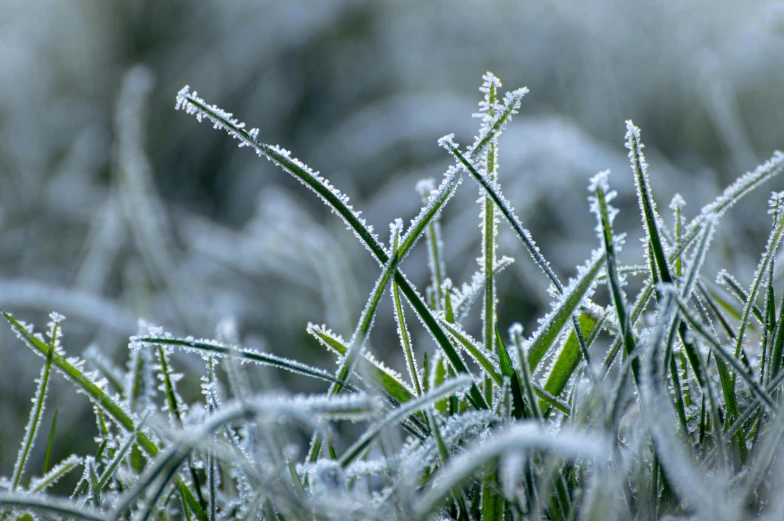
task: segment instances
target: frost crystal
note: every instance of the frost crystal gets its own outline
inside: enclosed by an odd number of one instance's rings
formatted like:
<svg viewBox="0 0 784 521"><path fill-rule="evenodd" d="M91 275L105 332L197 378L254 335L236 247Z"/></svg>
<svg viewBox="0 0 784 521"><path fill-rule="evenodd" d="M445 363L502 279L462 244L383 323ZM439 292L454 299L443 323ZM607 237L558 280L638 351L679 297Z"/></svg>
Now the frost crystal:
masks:
<svg viewBox="0 0 784 521"><path fill-rule="evenodd" d="M249 132L245 130L245 124L234 118L233 114L225 111L214 105L209 105L186 85L177 94L175 108L196 116L199 122L206 118L212 122L215 129L223 129L234 139L239 140L241 146L247 146L253 148L259 156L264 157L283 169L309 188L343 220L349 229L353 229L359 240L375 254L380 252L387 253L372 230L359 213L353 209L349 203L349 198L332 185L328 180L296 158L291 157L290 152L280 147L257 142L258 130L254 129Z"/></svg>
<svg viewBox="0 0 784 521"><path fill-rule="evenodd" d="M681 209L686 203L680 193L676 193L673 197L670 203L669 208L674 211Z"/></svg>

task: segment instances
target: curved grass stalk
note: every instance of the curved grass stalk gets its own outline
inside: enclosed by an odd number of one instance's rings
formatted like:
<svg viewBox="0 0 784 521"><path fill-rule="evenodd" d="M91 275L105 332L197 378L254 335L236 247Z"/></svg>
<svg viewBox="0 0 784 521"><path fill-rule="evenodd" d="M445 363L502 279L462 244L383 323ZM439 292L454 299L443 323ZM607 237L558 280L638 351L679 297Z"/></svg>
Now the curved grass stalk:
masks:
<svg viewBox="0 0 784 521"><path fill-rule="evenodd" d="M52 364L56 352L59 348L59 339L61 335L60 323L65 318L55 312L50 315L51 320L49 333L50 343L46 345L45 364L39 377L30 417L26 426L23 441L14 468L11 481L11 492L15 491L20 485L21 480L30 452L34 444L39 429L47 393Z"/></svg>
<svg viewBox="0 0 784 521"><path fill-rule="evenodd" d="M338 380L331 374L325 371L300 362L261 352L257 350L239 347L204 339L199 340L188 338L177 338L153 336L136 336L131 338L131 344L137 347L147 344L154 345L163 345L177 347L187 352L197 353L203 356L218 356L224 358L235 358L241 360L270 366L286 370L293 373L318 379L333 383L338 383L350 390L357 391L356 387L347 382Z"/></svg>
<svg viewBox="0 0 784 521"><path fill-rule="evenodd" d="M504 372L503 366L505 362L502 361L500 369L491 354L486 353L476 340L472 338L457 325L442 321L445 328L485 371L499 387L503 385L503 378L509 375ZM538 384L533 384L536 395L550 405L568 415L572 412L568 405L542 388ZM520 386L521 392L525 391L521 382ZM500 340L498 346L503 345Z"/></svg>
<svg viewBox="0 0 784 521"><path fill-rule="evenodd" d="M416 361L411 344L411 338L406 324L404 311L401 302L399 285L393 279L392 284L392 294L395 318L401 343L406 361L406 366L408 370L410 379L418 396L422 394L422 389L419 372L416 366ZM398 253L399 249L400 232L402 231L402 222L398 220L391 228L392 232L391 243L393 252ZM443 271L443 266L440 266L440 257L435 257L435 251L431 253L434 273L438 272L439 276ZM438 288L437 293L437 301L440 306L441 300L440 292L441 284L441 277L437 279ZM434 220L431 225L435 223Z"/></svg>
<svg viewBox="0 0 784 521"><path fill-rule="evenodd" d="M108 414L120 427L129 432L135 430L135 423L127 411L116 401L102 390L95 382L63 355L55 352L52 356L52 365L57 369L69 380L79 387L95 405ZM47 356L50 350L46 344L12 316L6 312L2 312L11 325L15 334L34 352L42 356ZM143 432L139 432L137 441L142 450L151 457L155 457L159 451L157 445ZM206 521L206 516L198 502L188 488L184 486L182 488L185 492L185 499L197 515L201 521Z"/></svg>
<svg viewBox="0 0 784 521"><path fill-rule="evenodd" d="M563 431L554 436L548 433L535 421L526 421L509 428L488 439L485 443L473 446L459 456L451 458L448 464L438 472L440 479L434 480L434 484L415 505L416 519L424 519L434 512L455 487L468 480L473 473L487 462L495 458L516 452L534 449L555 453L561 456L572 458L600 459L607 456L608 447L604 440L596 436Z"/></svg>
<svg viewBox="0 0 784 521"><path fill-rule="evenodd" d="M746 370L736 357L726 351L719 341L709 332L704 327L692 314L683 300L678 295L674 295L675 301L679 309L680 314L693 330L705 339L711 347L713 352L722 359L735 370L735 374L740 374L742 378L747 384L752 392L774 413L778 411L778 406L773 399L759 384L755 378L747 373Z"/></svg>
<svg viewBox="0 0 784 521"><path fill-rule="evenodd" d="M306 423L313 423L312 415L321 416L336 419L346 419L355 420L364 419L378 410L379 402L371 396L354 394L341 397L325 395L314 397L262 397L246 401L235 400L224 405L222 409L211 415L194 430L182 431L173 439L171 444L152 461L132 489L128 490L115 504L110 518L117 519L139 498L153 488L155 483L156 492L146 499L143 511L148 514L158 500L162 491L180 466L189 456L191 452L211 436L214 431L227 424L249 416L264 416L271 418L278 416L287 416L296 418Z"/></svg>
<svg viewBox="0 0 784 521"><path fill-rule="evenodd" d="M4 505L26 509L30 509L39 510L55 514L74 517L88 521L108 521L109 518L99 510L82 506L77 506L70 502L49 497L23 494L5 493L0 493L0 505Z"/></svg>
<svg viewBox="0 0 784 521"><path fill-rule="evenodd" d="M234 138L240 140L240 145L252 147L258 155L265 157L291 174L311 189L331 208L340 216L384 268L383 272L366 308L366 312L356 330L361 332L370 326L372 314L389 277L393 274L402 291L457 371L468 374L468 369L462 364L439 325L421 298L397 268L404 255L419 237L427 224L437 213L454 191L461 176L454 171L443 184L436 197L431 196L428 205L414 221L402 240L398 255L388 253L362 219L348 204L348 198L330 185L328 181L297 160L290 157L289 151L260 143L256 139L259 130L246 131L243 125L230 114L214 106L209 106L186 86L178 93L176 108L184 108L188 113L195 114L199 121L206 117L218 128L224 129ZM473 150L481 151L496 134L500 133L509 118L518 108L525 91L521 90L516 96L510 97L501 115L478 141ZM487 408L486 404L478 389L474 385L469 395L473 404L480 408ZM349 372L357 355L350 353L345 357L349 363L340 369L338 375ZM356 348L352 343L352 348L358 352Z"/></svg>
<svg viewBox="0 0 784 521"><path fill-rule="evenodd" d="M42 477L32 479L29 488L30 492L34 494L41 493L59 481L64 476L72 470L83 463L83 459L72 454L46 472Z"/></svg>
<svg viewBox="0 0 784 521"><path fill-rule="evenodd" d="M476 169L470 160L471 155L465 156L460 152L456 144L452 140L450 135L440 141L443 147L452 154L465 169L469 171L474 178L486 192L507 220L523 243L534 261L550 280L558 292L562 297L567 289L562 284L548 262L541 253L529 231L523 227L521 222L514 212L508 200L504 197L496 180L489 180ZM576 315L571 315L571 319L580 347L583 357L590 369L590 355ZM544 354L544 352L532 352L532 362L535 366ZM588 374L593 379L593 371L589 369ZM545 349L549 348L549 344Z"/></svg>
<svg viewBox="0 0 784 521"><path fill-rule="evenodd" d="M345 468L362 455L377 435L384 429L401 421L405 418L432 405L437 401L461 391L473 383L471 376L464 375L449 379L434 389L404 404L399 408L392 411L385 416L383 420L371 427L342 455L339 461L340 465Z"/></svg>

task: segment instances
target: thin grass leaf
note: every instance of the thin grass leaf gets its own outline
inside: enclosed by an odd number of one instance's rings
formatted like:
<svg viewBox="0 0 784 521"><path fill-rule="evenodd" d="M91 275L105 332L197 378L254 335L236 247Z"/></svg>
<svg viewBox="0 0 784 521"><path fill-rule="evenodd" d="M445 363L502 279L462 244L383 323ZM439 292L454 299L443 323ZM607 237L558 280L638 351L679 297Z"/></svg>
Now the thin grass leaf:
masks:
<svg viewBox="0 0 784 521"><path fill-rule="evenodd" d="M529 416L534 418L540 422L544 420L539 405L539 401L535 395L531 372L531 366L528 357L528 347L523 341L523 327L518 323L511 325L509 335L517 354L519 366L518 371L518 377L525 391L525 396L528 402L529 409Z"/></svg>
<svg viewBox="0 0 784 521"><path fill-rule="evenodd" d="M357 390L354 386L344 381L339 381L331 374L326 371L310 366L306 364L249 348L241 348L206 339L196 339L191 337L181 338L162 336L135 336L131 338L131 349L140 349L145 345L161 345L177 347L185 351L203 356L233 357L240 360L283 369L293 373L311 377L334 383L338 382L350 390Z"/></svg>
<svg viewBox="0 0 784 521"><path fill-rule="evenodd" d="M394 307L395 320L397 325L398 334L405 357L410 380L412 382L417 395L422 395L421 377L416 365L416 360L412 348L410 335L406 324L404 311L402 306L399 287L393 279L392 284L392 295ZM402 230L402 221L397 220L391 227L391 250L396 253L399 252L399 241ZM443 266L439 266L440 259L440 255L433 262L433 271L437 268L438 280L437 302L441 302L440 290L442 281ZM438 222L433 220L430 225L434 225ZM434 271L434 279L436 278L436 271ZM435 230L431 233L436 234Z"/></svg>
<svg viewBox="0 0 784 521"><path fill-rule="evenodd" d="M120 404L104 392L101 387L80 369L83 361L67 359L61 353L54 353L52 357L52 364L69 380L80 388L94 404L104 411L122 428L129 432L134 430L135 426L134 422L130 416ZM7 312L2 313L10 323L15 334L34 352L42 356L47 356L50 351L47 345L37 336L32 333L32 328L28 329ZM138 434L138 444L149 456L153 457L157 455L159 449L151 439L143 431ZM186 499L194 510L201 521L205 521L206 517L195 498L186 487Z"/></svg>
<svg viewBox="0 0 784 521"><path fill-rule="evenodd" d="M61 333L61 323L65 318L54 311L50 316L49 331L48 330L49 342L45 347L45 364L38 379L36 391L24 436L14 467L11 480L11 492L15 491L20 485L22 476L37 435L41 420L47 394L53 358L62 351L59 344ZM43 340L38 338L38 342L43 345Z"/></svg>
<svg viewBox="0 0 784 521"><path fill-rule="evenodd" d="M615 310L625 355L627 359L636 349L636 341L627 307L626 296L622 288L622 282L617 271L615 248L619 244L613 234L612 223L619 210L612 207L607 203L617 194L609 191L609 185L608 181L609 171L603 171L592 178L588 190L596 194L591 199L591 210L597 217L598 223L596 229L602 243L610 292L610 296ZM639 385L639 364L635 359L630 366L636 384ZM645 166L644 157L640 161L641 169ZM626 378L623 373L620 378ZM645 175L643 170L640 176Z"/></svg>
<svg viewBox="0 0 784 521"><path fill-rule="evenodd" d="M44 461L43 471L45 475L49 471L49 467L50 463L56 429L57 421L60 409L58 407L54 413L50 429L47 445Z"/></svg>
<svg viewBox="0 0 784 521"><path fill-rule="evenodd" d="M554 396L558 396L563 392L582 359L582 354L574 330L569 334L554 362L545 381L544 390ZM602 315L599 320L591 314L583 313L580 317L581 330L590 335L585 344L590 347L602 326L606 315Z"/></svg>
<svg viewBox="0 0 784 521"><path fill-rule="evenodd" d="M34 494L44 492L48 488L57 483L63 477L71 471L83 463L83 459L73 454L72 454L57 464L39 478L32 478L29 488L29 491Z"/></svg>
<svg viewBox="0 0 784 521"><path fill-rule="evenodd" d="M633 173L639 202L643 217L643 222L648 240L653 252L660 278L662 282L669 283L673 281L668 263L665 246L662 242L660 228L660 218L656 209L656 205L651 192L649 177L647 171L648 166L643 151L644 146L641 141L639 128L635 126L631 120L626 120L626 147L629 151L628 155Z"/></svg>
<svg viewBox="0 0 784 521"><path fill-rule="evenodd" d="M762 388L754 377L746 372L746 370L738 360L731 353L727 352L718 340L703 326L701 322L694 317L686 304L680 297L676 295L675 299L681 315L694 331L706 340L714 353L722 358L728 365L732 366L736 374L740 374L751 390L771 411L776 412L778 407L770 395Z"/></svg>
<svg viewBox="0 0 784 521"><path fill-rule="evenodd" d="M344 469L360 456L370 445L376 436L385 428L398 423L408 416L420 411L427 407L432 405L437 401L461 391L472 384L473 380L470 376L463 375L447 380L437 387L423 395L411 400L400 407L388 413L382 420L371 427L342 455L339 462Z"/></svg>
<svg viewBox="0 0 784 521"><path fill-rule="evenodd" d="M392 398L399 403L403 403L414 397L415 393L402 382L400 375L374 358L366 351L358 362L358 375L367 375ZM323 345L340 356L345 356L348 346L343 338L334 333L325 326L321 326L309 323L306 330Z"/></svg>
<svg viewBox="0 0 784 521"><path fill-rule="evenodd" d="M386 266L390 261L390 255L358 214L348 204L348 198L330 185L328 181L299 161L291 157L288 151L280 148L262 144L257 141L258 130L245 131L243 124L234 119L233 115L213 106L209 106L186 86L178 92L176 109L182 108L191 114L195 114L199 121L206 118L213 122L214 126L225 130L234 138L240 140L240 146L250 146L261 156L265 157L312 189L341 218L373 255L381 266ZM468 373L468 369L462 363L430 310L421 297L400 272L396 271L394 275L396 281L414 310L459 373ZM518 108L525 91L521 90L510 97L504 110L491 127L481 134L474 148L475 152L483 149L492 138L503 130L507 121ZM413 232L424 227L426 220L424 214L413 223L401 245L401 253L406 252L418 235ZM475 406L482 408L488 407L475 387L471 392L471 399ZM441 206L437 198L431 197L432 203L425 212L431 219ZM451 196L451 192L441 189L438 196L445 198ZM456 184L449 181L448 186L455 188ZM402 259L398 256L396 264Z"/></svg>
<svg viewBox="0 0 784 521"><path fill-rule="evenodd" d="M0 505L6 505L26 509L40 510L48 513L74 517L88 521L106 521L110 519L99 510L82 506L78 506L65 500L48 497L14 493L0 493Z"/></svg>
<svg viewBox="0 0 784 521"><path fill-rule="evenodd" d="M497 227L498 221L494 213L493 201L480 189L481 205L480 217L481 221L480 226L482 230L482 247L481 268L484 280L484 287L482 316L482 337L485 350L490 353L496 353L495 336L497 318L496 313L497 299L493 276L495 268ZM481 116L489 123L495 117L497 90L501 83L492 73L487 73L483 78L483 85L480 89L485 95L483 108L486 108L486 114ZM497 177L498 142L495 137L490 143L486 151L485 174L491 181L495 181ZM491 404L493 395L491 378L486 375L484 383L485 399ZM496 497L489 501L493 506L489 519L494 519L498 514L495 509ZM483 505L484 505L485 492L490 495L492 491L483 489ZM493 480L496 477L493 471ZM485 509L483 506L483 518Z"/></svg>
<svg viewBox="0 0 784 521"><path fill-rule="evenodd" d="M423 519L432 514L439 506L445 497L459 485L469 479L473 473L487 462L501 456L507 456L513 453L532 449L551 452L560 456L574 458L598 459L607 456L608 445L601 437L564 431L554 435L545 432L539 424L532 421L520 423L498 433L484 443L475 445L459 456L450 459L449 464L438 472L438 479L433 480L433 485L415 505L416 519Z"/></svg>

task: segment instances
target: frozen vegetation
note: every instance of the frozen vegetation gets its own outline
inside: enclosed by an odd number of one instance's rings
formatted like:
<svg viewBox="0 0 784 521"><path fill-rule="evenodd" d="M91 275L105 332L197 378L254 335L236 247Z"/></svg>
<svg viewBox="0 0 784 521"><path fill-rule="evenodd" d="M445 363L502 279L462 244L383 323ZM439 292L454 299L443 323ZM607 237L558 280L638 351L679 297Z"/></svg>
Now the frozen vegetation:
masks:
<svg viewBox="0 0 784 521"><path fill-rule="evenodd" d="M489 72L482 77L476 136L469 145L458 144L451 133L437 141L451 161L440 179L418 183L421 210L406 224L398 217L382 232L374 231L343 192L284 148L259 141L262 134L185 86L176 95L175 108L215 127L299 181L334 212L376 267L377 279L363 308L347 312L340 267L341 245L325 233L297 239L297 229L279 230L291 249L289 261L309 283L320 286L335 323L300 325L337 363L333 369L243 344L235 321L218 320L213 339L177 335L141 320L129 340L126 361L118 366L94 344L80 356L67 355L68 321L54 311L43 334L6 312L7 325L42 364L28 418L11 473L0 481L0 520L61 519L315 520L320 519L439 520L780 519L784 514L784 483L782 393L784 382L784 294L774 272L784 232L784 193L772 193L767 210L770 235L756 267L735 276L723 270L715 281L702 273L732 208L784 170L782 152L740 177L689 219L680 194L667 206L654 200L657 164L647 162L641 129L626 121L627 170L612 175L632 178L640 211L619 212L609 170L585 180L584 214L595 224L582 260L563 282L505 194L498 163L504 158L500 137L523 116L524 88L503 92L500 80ZM126 74L117 110L118 201L146 271L169 294L186 330L198 331L206 317L193 313L189 299L205 298L190 286L167 244L169 234L143 149L143 108L153 82L149 71L138 66ZM49 459L58 441L54 426L41 424L52 380L63 377L92 404L97 430L94 451ZM550 306L531 330L499 323L499 273L514 262L537 266ZM478 203L458 210L478 218L481 240L477 271L459 284L450 278L441 222L457 191L478 190ZM127 314L86 294L65 291L51 297L120 331L129 329ZM290 372L320 391L304 394L254 385L254 373ZM375 318L389 311L394 322L396 353L371 353ZM430 277L420 290L404 272L403 260L421 242ZM638 223L643 246L633 265L620 262L627 235L615 230L619 223ZM241 250L220 253L220 232L213 237L215 253L252 271ZM511 230L517 240L503 247L512 257L498 256L500 230ZM28 464L36 446L47 447L43 471ZM53 492L57 483L73 482L72 494ZM471 316L479 316L479 337L471 335ZM403 359L403 374L383 358ZM49 289L9 281L32 293ZM273 217L261 235L282 224ZM182 391L198 381L200 393ZM335 331L353 331L347 339Z"/></svg>

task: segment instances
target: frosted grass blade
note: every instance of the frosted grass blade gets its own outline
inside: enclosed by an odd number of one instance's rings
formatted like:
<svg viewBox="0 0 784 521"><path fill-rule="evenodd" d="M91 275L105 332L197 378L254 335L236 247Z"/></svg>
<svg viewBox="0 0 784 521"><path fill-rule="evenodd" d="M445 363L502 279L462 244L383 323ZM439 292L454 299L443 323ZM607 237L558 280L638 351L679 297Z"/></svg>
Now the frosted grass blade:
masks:
<svg viewBox="0 0 784 521"><path fill-rule="evenodd" d="M407 417L432 405L437 401L458 392L473 384L471 377L464 375L449 379L434 389L404 404L399 408L390 412L378 423L368 429L341 457L339 461L341 466L345 468L349 465L365 451L373 440L384 428L397 423Z"/></svg>
<svg viewBox="0 0 784 521"><path fill-rule="evenodd" d="M233 357L241 360L279 368L298 374L334 383L339 383L348 389L356 391L355 386L343 381L339 381L331 374L323 370L295 361L253 349L241 348L206 339L178 338L159 336L136 336L131 338L131 343L139 348L146 344L171 346L179 348L185 351L205 356Z"/></svg>
<svg viewBox="0 0 784 521"><path fill-rule="evenodd" d="M54 514L70 516L89 521L108 521L109 518L100 511L96 509L74 505L73 503L59 499L41 496L36 496L24 494L0 493L0 505L6 505L26 509L40 510Z"/></svg>
<svg viewBox="0 0 784 521"><path fill-rule="evenodd" d="M37 387L30 416L25 428L25 433L12 474L11 492L15 491L20 485L21 479L29 456L36 439L48 390L52 362L56 353L61 350L59 343L61 335L61 323L64 317L56 313L51 313L48 335L50 339L49 343L45 348L45 364L37 381Z"/></svg>
<svg viewBox="0 0 784 521"><path fill-rule="evenodd" d="M52 357L52 364L57 369L69 380L80 388L94 404L107 413L120 427L129 432L134 430L135 425L131 417L117 401L108 395L88 376L76 365L59 353L54 353ZM45 356L49 353L48 347L39 337L32 334L32 330L27 328L7 312L2 313L10 323L15 334L38 355ZM138 433L138 444L149 456L154 457L160 451L153 441L143 432ZM198 511L198 504L186 486L186 499L194 510L201 521L205 521L204 511ZM81 366L81 361L75 361Z"/></svg>
<svg viewBox="0 0 784 521"><path fill-rule="evenodd" d="M598 459L607 456L608 447L604 440L599 437L563 431L555 435L547 433L535 421L522 422L499 433L485 442L474 446L459 456L451 458L447 466L440 470L434 484L415 505L416 519L423 519L432 513L452 490L463 482L468 480L472 474L490 460L516 452L534 449L543 451L552 452L564 457Z"/></svg>

